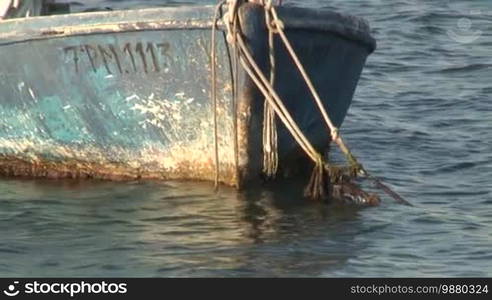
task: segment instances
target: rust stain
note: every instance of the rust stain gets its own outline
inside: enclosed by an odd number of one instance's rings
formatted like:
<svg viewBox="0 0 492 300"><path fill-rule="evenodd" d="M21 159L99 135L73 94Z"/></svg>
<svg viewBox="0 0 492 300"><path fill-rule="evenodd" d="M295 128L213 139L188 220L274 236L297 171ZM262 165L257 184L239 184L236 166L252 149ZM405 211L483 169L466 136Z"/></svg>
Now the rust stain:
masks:
<svg viewBox="0 0 492 300"><path fill-rule="evenodd" d="M76 25L72 26L59 26L45 29L39 31L38 38L55 37L62 37L76 35L83 35L101 33L113 33L131 31L160 30L158 29L186 29L197 28L208 29L212 27L214 21L208 20L201 20L197 19L183 21L173 20L138 22L119 22L104 24ZM19 40L23 38L36 39L36 33L28 32L12 31L0 34L0 38L5 39L12 39Z"/></svg>
<svg viewBox="0 0 492 300"><path fill-rule="evenodd" d="M43 36L52 35L59 35L64 34L64 31L50 30L44 30L46 31L41 31L41 35Z"/></svg>
<svg viewBox="0 0 492 300"><path fill-rule="evenodd" d="M207 163L190 161L188 162L181 162L171 169L165 169L157 170L153 168L136 168L118 163L100 163L74 160L62 161L57 162L44 159L30 160L13 157L5 156L0 158L0 176L7 177L34 178L63 179L101 179L106 180L121 181L145 179L168 180L212 180L214 176L214 172L213 162ZM221 180L224 184L232 186L238 185L234 180L234 167L231 163L226 165L221 165Z"/></svg>

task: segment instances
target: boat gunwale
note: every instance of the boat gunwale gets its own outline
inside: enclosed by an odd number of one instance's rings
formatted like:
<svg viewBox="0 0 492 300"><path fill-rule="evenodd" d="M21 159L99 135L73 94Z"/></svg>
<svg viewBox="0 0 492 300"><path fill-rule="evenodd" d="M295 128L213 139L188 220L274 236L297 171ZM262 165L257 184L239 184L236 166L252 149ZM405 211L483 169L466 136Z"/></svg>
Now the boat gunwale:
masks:
<svg viewBox="0 0 492 300"><path fill-rule="evenodd" d="M149 8L145 9L80 13L48 16L41 16L19 19L11 19L0 21L0 46L38 40L97 34L107 34L125 32L151 31L185 29L189 30L198 29L210 29L213 25L213 15L215 6L209 5L190 5L179 7ZM363 18L322 9L318 10L296 7L277 7L287 30L304 30L320 32L328 32L363 44L372 53L377 45L370 33L370 28L367 22ZM47 25L32 30L28 27L41 23L59 23L65 20L68 25L51 26ZM258 10L262 9L257 4L245 3L244 7ZM220 19L217 23L220 30L226 30L224 25ZM16 29L8 31L3 29L9 25ZM175 17L186 17L187 12L190 17L180 20ZM85 21L92 21L92 24L82 23ZM116 17L124 20L114 21Z"/></svg>

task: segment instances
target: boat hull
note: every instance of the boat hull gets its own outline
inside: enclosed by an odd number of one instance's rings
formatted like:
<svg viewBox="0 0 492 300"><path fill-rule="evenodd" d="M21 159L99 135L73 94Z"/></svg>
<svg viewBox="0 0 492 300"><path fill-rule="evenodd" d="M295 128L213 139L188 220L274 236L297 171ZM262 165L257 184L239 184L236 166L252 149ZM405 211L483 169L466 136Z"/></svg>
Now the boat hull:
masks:
<svg viewBox="0 0 492 300"><path fill-rule="evenodd" d="M210 56L213 7L185 7L33 18L0 22L0 175L11 176L62 178L145 179L176 179L213 180L215 175L213 105L211 99ZM238 73L238 98L233 98L232 67L225 35L217 34L217 115L220 182L240 186L256 179L261 171L262 143L261 136L263 97L241 68ZM307 10L285 9L279 10L286 22L288 35L320 93L335 124L340 126L350 104L358 79L366 58L373 48L373 40L366 41L349 32L345 36L316 24L298 23L311 16ZM277 41L277 89L303 131L320 150L327 145L329 137L305 86L286 53ZM240 9L244 33L259 64L267 72L267 46L263 13L259 6L246 5ZM279 151L281 164L286 165L304 156L284 128L279 127Z"/></svg>

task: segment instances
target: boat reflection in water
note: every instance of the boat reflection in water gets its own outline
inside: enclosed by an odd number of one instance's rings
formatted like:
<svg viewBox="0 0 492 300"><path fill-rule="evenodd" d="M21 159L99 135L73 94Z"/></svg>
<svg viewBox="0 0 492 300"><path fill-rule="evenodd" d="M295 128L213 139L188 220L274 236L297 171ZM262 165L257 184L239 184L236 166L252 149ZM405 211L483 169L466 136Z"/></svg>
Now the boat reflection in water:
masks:
<svg viewBox="0 0 492 300"><path fill-rule="evenodd" d="M353 242L356 233L370 229L354 208L332 208L318 203L306 204L305 199L292 197L291 185L282 187L284 192L262 189L240 192L232 188L223 188L215 195L209 184L184 182L162 183L132 183L128 184L109 182L62 180L58 181L40 180L27 181L9 180L0 182L0 217L0 229L3 234L0 273L39 276L56 273L61 276L93 276L97 275L146 276L152 275L171 276L201 275L206 276L250 276L294 274L296 270L303 270L298 275L318 275L333 267L340 268L352 257L358 256L367 245ZM25 259L18 259L21 254Z"/></svg>

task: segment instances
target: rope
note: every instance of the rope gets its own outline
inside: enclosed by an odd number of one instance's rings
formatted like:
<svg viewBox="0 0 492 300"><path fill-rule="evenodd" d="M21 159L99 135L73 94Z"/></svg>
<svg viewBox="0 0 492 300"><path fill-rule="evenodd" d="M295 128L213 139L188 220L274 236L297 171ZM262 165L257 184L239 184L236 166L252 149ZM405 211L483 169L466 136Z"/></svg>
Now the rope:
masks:
<svg viewBox="0 0 492 300"><path fill-rule="evenodd" d="M231 55L231 50L228 43L226 46L227 60L228 61L230 74L232 91L231 108L232 112L233 132L234 166L235 179L239 179L239 159L238 148L239 150L238 141L237 113L237 97L238 99L237 90L238 92L237 77L236 79L238 73L237 50L233 49L234 51L234 55ZM224 40L227 40L227 33L224 31L222 31ZM222 8L224 1L218 4L219 7L221 7L221 15L222 13Z"/></svg>
<svg viewBox="0 0 492 300"><path fill-rule="evenodd" d="M275 118L275 113L267 99L264 100L263 123L263 171L268 178L274 178L277 172L278 166L278 142ZM275 75L276 67L275 63L274 32L272 27L268 25L268 41L269 55L270 73L269 82L272 87L274 87L275 81ZM265 20L266 24L270 24L271 20L271 15L269 11L265 9ZM271 0L269 0L264 3L267 7L271 5Z"/></svg>
<svg viewBox="0 0 492 300"><path fill-rule="evenodd" d="M304 135L286 108L270 82L263 73L255 61L252 55L246 45L238 29L238 25L236 20L237 16L238 0L229 0L229 10L225 17L226 25L228 31L227 38L228 42L239 50L239 59L241 64L249 76L251 78L275 112L283 122L286 127L300 146L315 163L315 168L313 169L312 180L313 184L309 184L305 192L306 195L312 198L318 199L325 196L326 181L324 174L326 173L321 155L316 151L309 141Z"/></svg>
<svg viewBox="0 0 492 300"><path fill-rule="evenodd" d="M311 93L330 131L331 136L333 140L337 141L339 137L338 130L333 124L327 113L327 112L310 78L304 68L293 48L290 42L286 36L284 32L284 24L278 17L275 7L271 5L270 10L273 17L273 25L275 25L277 31L282 40L284 45L289 53L295 64L301 74ZM343 142L340 138L340 143L343 144Z"/></svg>
<svg viewBox="0 0 492 300"><path fill-rule="evenodd" d="M238 79L237 77L239 73L239 60L238 62L239 53L238 49L234 48L234 67L233 76L234 80L233 84L234 92L233 97L234 97L233 101L234 105L234 116L233 120L234 124L233 126L234 130L234 144L235 158L236 178L239 178L239 160L238 131L237 104L238 94L239 88L238 83Z"/></svg>
<svg viewBox="0 0 492 300"><path fill-rule="evenodd" d="M274 78L275 68L273 34L278 33L283 43L308 87L321 114L330 132L330 137L339 147L345 155L355 174L359 173L366 176L374 181L376 185L401 204L412 205L385 185L377 178L370 175L357 160L350 151L339 134L339 130L333 124L313 84L284 32L284 24L279 18L271 0L260 0L252 1L263 5L269 34L268 39L269 48L270 76L269 81L256 63L245 43L238 28L237 19L237 11L240 3L246 0L227 0L230 9L226 15L227 41L236 48L236 56L239 52L239 61L248 75L258 88L265 98L264 107L263 147L264 151L264 170L268 176L274 175L278 165L276 129L274 119L276 113L285 126L302 149L315 164L311 177L305 191L306 196L316 199L324 198L328 194L326 189L330 187L330 174L336 173L328 163L323 163L322 157L315 149L297 125L284 105L274 88Z"/></svg>
<svg viewBox="0 0 492 300"><path fill-rule="evenodd" d="M312 160L316 163L319 159L319 155L306 137L302 133L298 126L292 118L290 114L287 110L274 89L271 86L263 73L254 60L249 50L246 46L240 34L236 35L239 48L243 56L240 57L241 64L245 69L248 74L260 90L278 115L296 140Z"/></svg>
<svg viewBox="0 0 492 300"><path fill-rule="evenodd" d="M213 105L213 109L214 145L214 158L215 168L214 185L216 191L218 188L220 176L220 168L218 142L218 130L217 113L217 109L216 80L216 38L217 22L221 8L225 1L222 1L216 6L212 28L211 47L211 79L212 81L211 86L212 86L211 90Z"/></svg>
<svg viewBox="0 0 492 300"><path fill-rule="evenodd" d="M328 193L329 183L329 177L326 173L321 155L317 152L299 128L283 104L276 92L266 79L264 75L255 62L245 44L240 34L237 34L236 36L239 47L244 56L240 57L241 64L250 77L257 86L284 124L296 141L306 153L311 158L315 164L310 181L304 192L304 196L317 200L325 198Z"/></svg>
<svg viewBox="0 0 492 300"><path fill-rule="evenodd" d="M400 204L411 206L411 204L395 192L392 190L379 179L369 174L357 160L339 134L339 130L333 125L321 100L310 78L304 68L287 37L284 32L284 23L279 19L275 8L272 4L264 8L268 9L273 17L273 25L275 25L277 32L282 39L283 43L290 55L308 87L330 131L332 141L336 142L339 147L345 155L349 163L361 174L373 180L376 186L384 191ZM327 169L331 166L327 165Z"/></svg>

